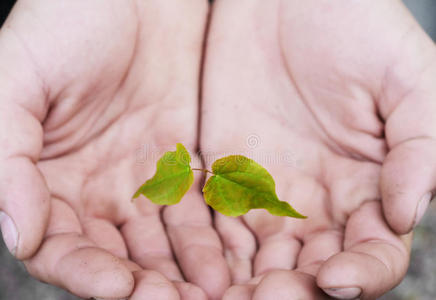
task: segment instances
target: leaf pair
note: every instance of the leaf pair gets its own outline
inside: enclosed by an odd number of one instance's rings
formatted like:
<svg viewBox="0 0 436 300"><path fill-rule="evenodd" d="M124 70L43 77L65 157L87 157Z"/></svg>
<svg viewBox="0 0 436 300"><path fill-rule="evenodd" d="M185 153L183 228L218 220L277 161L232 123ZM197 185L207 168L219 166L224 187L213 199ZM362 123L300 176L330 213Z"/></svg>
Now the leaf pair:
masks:
<svg viewBox="0 0 436 300"><path fill-rule="evenodd" d="M245 214L251 209L257 209L262 208L268 210L271 214L279 216L287 216L297 218L306 218L295 210L286 202L278 200L275 190L275 183L271 175L260 165L248 158L240 155L233 155L219 159L212 164L212 174L203 189L204 197L207 204L217 211L225 215L235 217ZM166 152L157 164L156 174L137 190L133 198L138 198L142 193L155 204L164 205L172 205L178 203L190 188L194 180L193 171L190 165L191 159L189 153L183 145L179 143L175 152Z"/></svg>

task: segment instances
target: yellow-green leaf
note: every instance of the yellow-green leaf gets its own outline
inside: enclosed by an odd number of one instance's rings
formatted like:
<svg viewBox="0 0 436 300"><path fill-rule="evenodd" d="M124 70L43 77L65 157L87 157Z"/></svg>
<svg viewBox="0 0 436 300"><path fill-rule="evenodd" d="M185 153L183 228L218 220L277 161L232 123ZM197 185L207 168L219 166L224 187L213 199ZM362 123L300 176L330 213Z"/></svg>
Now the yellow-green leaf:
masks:
<svg viewBox="0 0 436 300"><path fill-rule="evenodd" d="M179 143L175 152L167 152L161 157L157 163L157 169L155 175L144 183L134 195L133 198L137 198L140 194L144 195L154 203L161 205L171 205L179 202L192 185L194 179L192 170L190 166L191 158L189 153L183 145Z"/></svg>
<svg viewBox="0 0 436 300"><path fill-rule="evenodd" d="M215 161L211 168L214 175L210 177L203 189L205 200L212 208L227 216L239 216L245 214L251 209L255 209L264 208L274 215L281 216L286 216L298 218L307 218L295 210L286 202L278 200L275 190L275 183L268 171L254 161L246 157L238 155L233 155Z"/></svg>

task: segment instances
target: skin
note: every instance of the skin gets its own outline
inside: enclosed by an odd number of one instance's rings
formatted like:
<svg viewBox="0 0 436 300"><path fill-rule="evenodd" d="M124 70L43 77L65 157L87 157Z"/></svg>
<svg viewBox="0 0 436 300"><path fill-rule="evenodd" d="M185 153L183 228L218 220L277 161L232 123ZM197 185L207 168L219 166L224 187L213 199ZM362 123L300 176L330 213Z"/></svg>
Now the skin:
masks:
<svg viewBox="0 0 436 300"><path fill-rule="evenodd" d="M163 151L182 141L192 152L196 147L201 53L207 15L207 4L201 0L178 1L167 4L161 1L86 1L20 0L0 33L0 196L0 209L11 216L20 232L15 257L24 259L29 272L40 280L62 287L82 297L146 299L219 299L233 280L223 299L321 299L326 296L320 288L362 287L362 299L374 299L402 280L408 263L410 237L399 236L389 228L382 214L381 199L387 221L397 233L406 233L413 227L418 200L434 187L435 144L434 137L435 92L433 88L435 47L398 1L287 1L217 0L213 10L204 72L201 148L209 165L216 157L208 151L233 152L255 156L276 178L278 195L310 218L306 221L274 218L258 210L241 219L214 218L225 249L211 225L211 218L201 198L198 181L180 205L163 209L142 199L133 205L128 201L138 186L154 172L154 163ZM280 155L268 164L267 155ZM230 275L221 253L226 254Z"/></svg>
<svg viewBox="0 0 436 300"><path fill-rule="evenodd" d="M404 277L409 261L411 235L399 235L409 232L414 225L419 200L427 193L435 189L436 177L436 100L436 48L400 1L314 1L217 0L214 4L207 44L203 83L201 131L201 148L208 166L216 159L230 153L238 153L253 157L275 177L278 196L309 218L305 220L275 217L262 210L254 210L237 220L216 214L215 224L223 240L225 254L231 270L233 286L225 293L224 300L313 299L328 298L323 290L332 295L340 288L357 288L363 290L359 299L375 299L397 285ZM342 299L353 298L342 291Z"/></svg>
<svg viewBox="0 0 436 300"><path fill-rule="evenodd" d="M89 1L19 0L0 33L0 166L0 209L10 216L18 229L19 239L14 255L24 261L29 273L42 281L62 287L83 298L118 299L129 297L133 299L219 299L230 283L229 274L218 235L212 227L211 215L201 196L198 181L180 205L163 209L143 198L132 204L130 200L137 188L154 173L156 158L180 141L192 151L197 147L198 97L201 57L208 10L207 2L200 0L162 2L157 0L139 1L123 1L117 0Z"/></svg>

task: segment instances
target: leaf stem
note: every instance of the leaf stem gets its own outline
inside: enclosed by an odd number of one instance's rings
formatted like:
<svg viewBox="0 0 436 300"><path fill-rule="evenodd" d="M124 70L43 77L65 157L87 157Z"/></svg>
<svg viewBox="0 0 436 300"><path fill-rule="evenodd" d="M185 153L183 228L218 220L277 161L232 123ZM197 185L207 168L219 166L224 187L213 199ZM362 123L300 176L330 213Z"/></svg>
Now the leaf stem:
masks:
<svg viewBox="0 0 436 300"><path fill-rule="evenodd" d="M214 174L214 173L206 169L198 168L190 168L194 171L199 171L207 173Z"/></svg>

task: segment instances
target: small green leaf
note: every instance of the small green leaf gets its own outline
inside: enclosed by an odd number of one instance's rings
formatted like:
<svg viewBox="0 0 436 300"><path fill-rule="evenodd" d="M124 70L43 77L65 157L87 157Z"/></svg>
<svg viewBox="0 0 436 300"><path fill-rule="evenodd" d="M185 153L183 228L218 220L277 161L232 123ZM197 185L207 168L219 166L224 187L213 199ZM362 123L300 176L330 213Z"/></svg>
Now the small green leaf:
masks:
<svg viewBox="0 0 436 300"><path fill-rule="evenodd" d="M154 203L161 205L170 205L178 203L190 188L194 179L192 170L190 166L191 158L186 148L178 142L176 152L167 152L161 157L157 163L157 169L155 175L144 183L134 195L133 198L137 198L140 194L144 195Z"/></svg>
<svg viewBox="0 0 436 300"><path fill-rule="evenodd" d="M264 208L274 215L281 216L286 216L298 218L306 218L295 210L286 202L280 201L277 196L275 190L275 183L268 171L254 161L246 157L238 155L233 155L215 161L212 166L213 176L209 178L203 190L206 202L214 209L225 215L234 217L242 215L246 213L251 209Z"/></svg>

